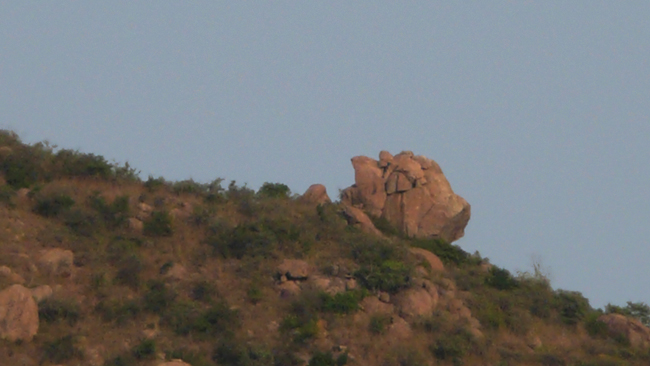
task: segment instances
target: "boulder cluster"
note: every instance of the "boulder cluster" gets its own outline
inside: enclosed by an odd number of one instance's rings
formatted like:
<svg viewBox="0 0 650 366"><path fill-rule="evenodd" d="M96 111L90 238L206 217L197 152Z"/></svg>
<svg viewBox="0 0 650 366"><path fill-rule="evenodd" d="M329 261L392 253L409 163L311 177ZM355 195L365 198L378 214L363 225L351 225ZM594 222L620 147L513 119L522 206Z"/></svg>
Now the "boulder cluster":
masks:
<svg viewBox="0 0 650 366"><path fill-rule="evenodd" d="M424 237L439 238L451 243L462 237L466 226L470 218L470 205L466 200L454 193L442 170L436 162L423 156L415 156L411 151L404 151L394 156L386 151L381 151L377 160L364 156L356 156L351 159L355 174L355 183L342 192L341 202L346 206L359 209L371 216L384 219L409 237ZM350 212L358 222L363 223L364 219L351 209Z"/></svg>

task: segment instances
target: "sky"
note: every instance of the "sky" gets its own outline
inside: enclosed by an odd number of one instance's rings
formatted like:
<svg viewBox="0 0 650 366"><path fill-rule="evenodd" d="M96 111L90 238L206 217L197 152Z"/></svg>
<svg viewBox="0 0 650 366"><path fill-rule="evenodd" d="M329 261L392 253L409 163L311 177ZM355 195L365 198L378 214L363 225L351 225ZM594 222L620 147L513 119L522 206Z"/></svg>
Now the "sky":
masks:
<svg viewBox="0 0 650 366"><path fill-rule="evenodd" d="M650 1L358 1L251 2L215 1L0 1L0 128L14 130L26 144L46 140L61 147L99 155L141 169L141 176L205 182L220 178L256 189L265 182L286 183L294 193L302 193L313 183L324 183L331 197L355 182L350 159L358 154L377 158L380 150L410 150L438 161L454 190L473 206L465 237L455 242L468 252L478 251L492 262L513 272L531 270L533 261L539 261L550 276L552 287L581 292L596 307L633 301L650 303Z"/></svg>

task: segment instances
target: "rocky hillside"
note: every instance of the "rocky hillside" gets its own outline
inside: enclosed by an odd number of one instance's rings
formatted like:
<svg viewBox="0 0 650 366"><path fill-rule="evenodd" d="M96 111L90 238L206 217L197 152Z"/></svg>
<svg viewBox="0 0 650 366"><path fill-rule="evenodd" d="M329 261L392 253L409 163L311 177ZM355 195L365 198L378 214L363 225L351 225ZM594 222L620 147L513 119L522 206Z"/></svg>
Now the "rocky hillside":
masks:
<svg viewBox="0 0 650 366"><path fill-rule="evenodd" d="M286 184L266 183L256 192L232 182L224 187L219 179L204 185L192 181L168 182L161 178L141 181L132 167L108 163L103 157L64 149L56 151L47 144L25 145L11 132L1 131L0 142L0 365L90 365L94 366L337 365L650 365L649 309L644 303L594 310L579 292L555 290L539 270L515 275L451 243L461 237L470 217L470 204L454 193L436 162L407 152L394 155L382 151L378 160L360 156L352 159L355 183L333 203L323 186L315 185L302 195L292 195Z"/></svg>

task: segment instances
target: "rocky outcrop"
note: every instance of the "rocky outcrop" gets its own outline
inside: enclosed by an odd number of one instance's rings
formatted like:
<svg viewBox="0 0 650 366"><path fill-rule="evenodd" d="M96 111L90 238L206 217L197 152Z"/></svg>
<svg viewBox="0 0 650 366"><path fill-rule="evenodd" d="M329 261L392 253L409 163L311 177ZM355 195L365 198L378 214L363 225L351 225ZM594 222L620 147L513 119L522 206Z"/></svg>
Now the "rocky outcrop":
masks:
<svg viewBox="0 0 650 366"><path fill-rule="evenodd" d="M344 205L343 208L343 214L347 221L349 225L358 227L362 231L366 233L373 234L379 236L383 236L381 232L376 228L369 217L360 209L352 206Z"/></svg>
<svg viewBox="0 0 650 366"><path fill-rule="evenodd" d="M326 187L321 184L312 184L307 190L300 198L301 201L306 203L313 204L318 205L316 204L321 204L330 203L331 201L326 191Z"/></svg>
<svg viewBox="0 0 650 366"><path fill-rule="evenodd" d="M383 150L379 156L379 161L363 156L358 156L351 159L355 174L355 184L343 191L342 200L343 205L356 207L375 217L383 217L409 237L424 237L441 238L451 243L464 235L464 230L470 218L470 205L461 197L455 194L439 166L436 162L423 156L416 156L410 151L402 152L394 156Z"/></svg>
<svg viewBox="0 0 650 366"><path fill-rule="evenodd" d="M171 361L158 364L158 366L193 366L179 359L175 359Z"/></svg>
<svg viewBox="0 0 650 366"><path fill-rule="evenodd" d="M36 334L39 326L38 308L30 290L20 285L16 284L9 287L0 292L0 339L5 339L12 342L20 340L30 342Z"/></svg>
<svg viewBox="0 0 650 366"><path fill-rule="evenodd" d="M309 267L308 263L302 260L292 259L284 259L281 264L277 268L277 272L281 277L286 275L286 279L291 280L307 280L309 273Z"/></svg>
<svg viewBox="0 0 650 366"><path fill-rule="evenodd" d="M642 324L641 322L636 319L630 318L620 314L611 313L613 314L609 314L601 315L597 320L606 324L610 333L616 336L624 337L629 340L630 343L633 347L646 348L650 345L650 329Z"/></svg>
<svg viewBox="0 0 650 366"><path fill-rule="evenodd" d="M425 261L429 265L431 272L444 272L444 265L438 256L431 252L427 250L420 248L410 248L410 252L419 258Z"/></svg>

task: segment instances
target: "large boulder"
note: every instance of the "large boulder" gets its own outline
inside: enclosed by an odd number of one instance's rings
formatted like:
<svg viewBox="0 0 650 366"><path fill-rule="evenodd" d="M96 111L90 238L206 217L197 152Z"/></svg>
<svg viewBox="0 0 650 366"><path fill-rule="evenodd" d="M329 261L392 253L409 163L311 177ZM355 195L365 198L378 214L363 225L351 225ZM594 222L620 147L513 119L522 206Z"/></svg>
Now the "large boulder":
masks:
<svg viewBox="0 0 650 366"><path fill-rule="evenodd" d="M633 347L646 348L650 347L650 329L642 324L641 322L636 319L630 318L620 314L611 313L613 314L609 314L601 315L597 320L606 324L610 333L617 336L623 337L629 340L630 343Z"/></svg>
<svg viewBox="0 0 650 366"><path fill-rule="evenodd" d="M30 290L20 285L16 284L9 287L0 292L0 339L5 339L11 342L19 341L31 341L36 334L39 326L38 308Z"/></svg>
<svg viewBox="0 0 650 366"><path fill-rule="evenodd" d="M355 171L355 184L345 189L342 195L342 203L362 210L371 216L382 217L409 237L419 237L440 238L450 243L462 237L466 226L470 218L470 205L466 200L455 194L439 166L435 161L422 156L415 156L410 150L393 156L382 150L379 161L363 156L352 157L352 164Z"/></svg>
<svg viewBox="0 0 650 366"><path fill-rule="evenodd" d="M312 184L307 190L300 198L300 200L306 203L313 204L321 204L330 203L331 201L326 191L326 187L321 184Z"/></svg>

